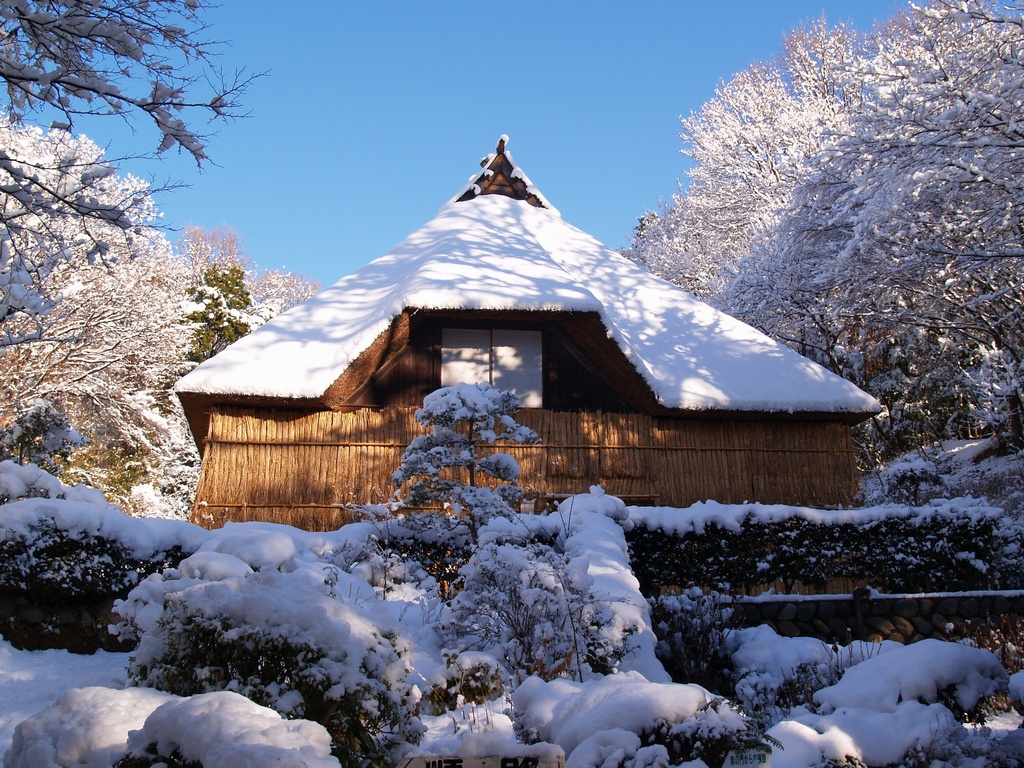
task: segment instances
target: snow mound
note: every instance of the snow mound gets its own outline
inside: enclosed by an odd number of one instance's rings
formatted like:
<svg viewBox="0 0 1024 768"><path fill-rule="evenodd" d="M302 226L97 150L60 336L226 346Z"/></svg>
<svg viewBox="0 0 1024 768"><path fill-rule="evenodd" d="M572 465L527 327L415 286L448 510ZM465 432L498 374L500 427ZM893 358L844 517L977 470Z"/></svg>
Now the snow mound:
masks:
<svg viewBox="0 0 1024 768"><path fill-rule="evenodd" d="M338 768L339 762L330 755L331 738L323 725L305 720L286 720L273 710L256 704L237 693L225 691L173 699L158 707L146 720L142 729L134 731L127 741L131 754L142 755L153 745L161 756L169 756L176 751L186 760L196 761L208 768Z"/></svg>
<svg viewBox="0 0 1024 768"><path fill-rule="evenodd" d="M16 727L11 747L5 758L4 768L108 768L124 756L129 732L143 727L147 717L158 707L174 698L169 694L149 689L118 690L102 687L89 687L69 690L52 705L26 720Z"/></svg>
<svg viewBox="0 0 1024 768"><path fill-rule="evenodd" d="M966 711L972 710L983 697L991 696L1006 688L1007 674L994 654L986 650L933 639L924 639L912 645L898 647L849 668L838 683L815 694L815 700L823 712L832 712L845 707L859 707L881 712L896 712L901 702L917 700L929 703L937 701L942 690L952 687L955 702Z"/></svg>
<svg viewBox="0 0 1024 768"><path fill-rule="evenodd" d="M564 679L546 682L537 677L528 678L513 694L513 708L521 725L532 738L557 744L570 756L577 747L598 732L618 729L640 734L654 727L657 722L677 723L692 717L716 698L698 684L652 683L638 673L624 673L579 683Z"/></svg>

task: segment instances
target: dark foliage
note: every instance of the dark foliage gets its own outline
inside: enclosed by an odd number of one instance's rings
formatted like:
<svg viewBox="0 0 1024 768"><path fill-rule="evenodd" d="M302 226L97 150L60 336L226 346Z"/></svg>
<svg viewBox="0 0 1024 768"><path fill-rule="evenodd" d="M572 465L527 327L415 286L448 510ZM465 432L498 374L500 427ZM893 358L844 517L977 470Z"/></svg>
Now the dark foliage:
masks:
<svg viewBox="0 0 1024 768"><path fill-rule="evenodd" d="M139 557L119 541L98 535L61 529L51 519L41 519L24 534L7 530L0 542L0 590L28 594L38 605L54 605L71 600L126 595L128 591L149 575L175 565L191 553L176 546L166 551L155 552L150 557Z"/></svg>
<svg viewBox="0 0 1024 768"><path fill-rule="evenodd" d="M821 589L833 578L851 578L888 592L915 592L1021 588L1021 531L1003 525L998 517L974 515L968 510L958 513L885 518L865 523L818 524L798 517L763 524L748 514L737 531L711 523L700 533L677 535L639 526L627 533L633 567L645 593L652 594L662 585L698 585L713 587L725 583L742 592L761 584L772 584L779 580L790 590L795 582Z"/></svg>

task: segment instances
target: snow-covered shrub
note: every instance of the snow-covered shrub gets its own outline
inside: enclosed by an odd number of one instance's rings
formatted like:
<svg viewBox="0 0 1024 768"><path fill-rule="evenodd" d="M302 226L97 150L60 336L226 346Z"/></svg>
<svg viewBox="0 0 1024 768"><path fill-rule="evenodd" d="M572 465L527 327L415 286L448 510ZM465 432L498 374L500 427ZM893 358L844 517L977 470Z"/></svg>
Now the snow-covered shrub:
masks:
<svg viewBox="0 0 1024 768"><path fill-rule="evenodd" d="M0 505L20 500L35 498L64 499L92 504L99 506L109 506L102 492L82 485L70 486L63 484L58 478L33 464L21 465L11 460L2 460L0 464Z"/></svg>
<svg viewBox="0 0 1024 768"><path fill-rule="evenodd" d="M1024 669L1024 618L1014 615L1007 614L997 617L988 617L972 619L954 626L953 634L957 641L970 646L987 650L995 654L1006 671L1012 675Z"/></svg>
<svg viewBox="0 0 1024 768"><path fill-rule="evenodd" d="M515 422L514 415L518 407L518 397L512 392L500 390L487 383L459 384L435 390L425 398L423 408L416 410L415 420L431 430L429 434L415 438L405 450L400 468L393 474L393 482L398 490L407 485L403 503L412 506L440 506L463 518L474 538L481 526L494 516L510 516L517 510L523 494L517 483L520 470L517 462L508 454L481 450L499 441L522 443L538 443L540 438L531 430Z"/></svg>
<svg viewBox="0 0 1024 768"><path fill-rule="evenodd" d="M4 763L9 768L142 768L161 766L168 768L269 768L285 765L297 768L339 768L338 762L330 756L330 737L322 726L306 721L284 721L278 713L250 702L238 694L225 692L206 694L185 699L150 689L116 689L94 687L71 689L49 706L18 725Z"/></svg>
<svg viewBox="0 0 1024 768"><path fill-rule="evenodd" d="M426 714L439 714L467 704L479 704L496 699L504 693L503 671L496 658L489 654L474 652L453 652L447 651L443 653L446 667L430 677L431 688L424 696L422 704Z"/></svg>
<svg viewBox="0 0 1024 768"><path fill-rule="evenodd" d="M57 476L61 473L60 461L67 459L73 449L89 443L71 427L66 416L55 408L49 401L37 398L27 410L19 414L11 424L0 426L0 460L11 459L22 465L35 464L52 475Z"/></svg>
<svg viewBox="0 0 1024 768"><path fill-rule="evenodd" d="M897 462L914 461L922 458L935 466L944 494L951 498L955 497L986 499L990 505L1003 509L1008 517L1020 518L1024 513L1024 452L1008 452L1005 444L994 437L985 439L950 441L920 448L909 454L898 458ZM888 468L884 467L864 475L863 484L867 503L880 504L888 502L884 478Z"/></svg>
<svg viewBox="0 0 1024 768"><path fill-rule="evenodd" d="M566 768L590 768L677 764L686 760L702 759L709 765L720 765L727 751L771 743L757 727L725 702L696 684L654 683L634 673L622 673L580 683L562 679L546 682L537 677L528 678L513 694L513 714L517 734L527 743L547 741L562 747L567 756ZM633 754L610 752L601 746L610 735ZM630 741L628 733L640 738L640 743Z"/></svg>
<svg viewBox="0 0 1024 768"><path fill-rule="evenodd" d="M173 698L155 709L140 729L130 732L126 745L128 753L113 768L274 768L287 765L291 768L339 768L339 762L331 756L331 737L322 725L305 720L285 720L273 709L260 706L236 693L224 691L203 694L184 699Z"/></svg>
<svg viewBox="0 0 1024 768"><path fill-rule="evenodd" d="M116 524L111 530L95 530L80 522L106 517L121 517L126 522L135 522L116 509L86 508L80 520L72 512L84 510L73 502L57 501L66 514L59 516L20 514L22 510L32 512L34 502L24 501L7 507L8 516L0 515L0 590L26 593L39 603L52 605L73 599L103 597L126 593L147 576L177 563L190 553L182 544L153 540L143 547L119 538Z"/></svg>
<svg viewBox="0 0 1024 768"><path fill-rule="evenodd" d="M1011 589L1021 585L1024 527L981 499L936 500L922 507L887 506L845 511L818 510L780 505L700 503L665 515L636 508L630 516L635 527L627 533L634 570L645 591L657 584L713 586L725 582L740 592L781 579L789 591L796 582L821 589L832 579L849 578L892 593L946 590Z"/></svg>
<svg viewBox="0 0 1024 768"><path fill-rule="evenodd" d="M581 679L592 673L604 674L613 670L625 651L624 636L613 638L601 630L611 622L611 609L607 601L596 599L591 590L593 581L587 572L588 563L582 558L570 559L547 543L533 541L524 543L490 542L480 546L463 568L461 590L451 603L450 613L441 628L447 642L453 647L483 651L494 654L504 663L508 672L519 680L534 674L546 679L569 675Z"/></svg>
<svg viewBox="0 0 1024 768"><path fill-rule="evenodd" d="M48 706L24 720L15 728L10 748L4 759L4 767L12 768L109 768L127 753L128 732L142 728L147 718L156 708L172 699L172 695L148 689L120 690L103 687L84 687L70 689Z"/></svg>
<svg viewBox="0 0 1024 768"><path fill-rule="evenodd" d="M420 512L402 511L396 514L383 508L366 512L373 513L374 532L357 546L352 545L335 554L333 562L347 572L358 574L385 595L398 584L411 583L444 599L450 597L460 569L470 557L472 540L468 530L459 521L440 511L428 510Z"/></svg>
<svg viewBox="0 0 1024 768"><path fill-rule="evenodd" d="M640 734L642 743L646 746L660 745L665 748L670 764L675 765L688 761L701 760L710 765L723 765L730 751L751 751L770 752L772 748L781 746L777 741L767 735L759 722L744 717L734 706L724 699L718 698L707 703L691 717L676 723L660 721Z"/></svg>
<svg viewBox="0 0 1024 768"><path fill-rule="evenodd" d="M747 715L767 725L780 721L794 709L802 707L812 711L816 708L814 694L838 682L845 670L855 664L899 646L895 642L871 643L857 641L847 646L829 645L814 638L782 638L768 625L732 630L725 641L732 668L729 673L732 698Z"/></svg>
<svg viewBox="0 0 1024 768"><path fill-rule="evenodd" d="M405 682L410 668L398 649L395 635L350 604L327 594L328 586L311 580L306 570L284 573L268 569L166 592L162 612L154 627L145 632L128 670L133 682L184 696L213 691L233 690L290 718L320 722L332 736L334 754L344 766L389 765L394 749L417 742L422 728L413 715L416 698Z"/></svg>
<svg viewBox="0 0 1024 768"><path fill-rule="evenodd" d="M814 699L820 711L827 713L846 707L860 707L894 712L901 701L916 701L928 704L935 702L943 703L960 722L975 721L978 715L984 713L991 698L1008 687L1008 675L990 651L932 639L926 639L908 646L901 646L866 660L846 670L838 683L815 694Z"/></svg>
<svg viewBox="0 0 1024 768"><path fill-rule="evenodd" d="M729 664L725 644L732 609L723 603L723 595L715 590L707 592L692 586L677 595L663 595L649 599L652 626L658 639L656 654L676 682L691 682L719 690L722 673Z"/></svg>
<svg viewBox="0 0 1024 768"><path fill-rule="evenodd" d="M936 466L932 461L920 456L915 456L890 463L886 468L879 473L879 479L883 487L886 499L891 502L901 504L918 505L931 498L942 496L942 482Z"/></svg>

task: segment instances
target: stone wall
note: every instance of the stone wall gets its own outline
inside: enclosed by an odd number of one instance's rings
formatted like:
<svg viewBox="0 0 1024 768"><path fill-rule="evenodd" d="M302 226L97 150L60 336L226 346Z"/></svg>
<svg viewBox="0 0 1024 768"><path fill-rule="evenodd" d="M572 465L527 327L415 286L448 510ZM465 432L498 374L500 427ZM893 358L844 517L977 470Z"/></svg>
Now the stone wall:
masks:
<svg viewBox="0 0 1024 768"><path fill-rule="evenodd" d="M996 618L1005 615L1024 616L1024 591L991 591L913 595L883 595L859 588L851 595L761 595L752 597L738 596L733 599L737 618L741 626L769 625L780 635L816 637L826 642L845 643L852 639L871 641L892 640L903 643L929 638L948 639L953 628L969 620Z"/></svg>

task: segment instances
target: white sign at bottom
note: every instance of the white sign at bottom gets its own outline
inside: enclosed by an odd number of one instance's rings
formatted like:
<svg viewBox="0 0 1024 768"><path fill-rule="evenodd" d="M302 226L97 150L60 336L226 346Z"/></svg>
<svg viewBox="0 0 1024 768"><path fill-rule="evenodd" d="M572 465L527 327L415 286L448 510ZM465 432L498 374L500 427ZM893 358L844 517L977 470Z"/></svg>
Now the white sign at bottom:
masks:
<svg viewBox="0 0 1024 768"><path fill-rule="evenodd" d="M559 754L507 756L477 757L438 756L406 758L397 768L564 768L565 764L563 755L557 750Z"/></svg>
<svg viewBox="0 0 1024 768"><path fill-rule="evenodd" d="M767 749L762 750L757 750L731 751L727 754L722 768L771 768L771 752Z"/></svg>

